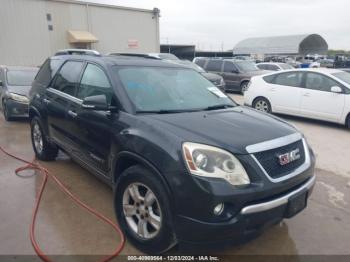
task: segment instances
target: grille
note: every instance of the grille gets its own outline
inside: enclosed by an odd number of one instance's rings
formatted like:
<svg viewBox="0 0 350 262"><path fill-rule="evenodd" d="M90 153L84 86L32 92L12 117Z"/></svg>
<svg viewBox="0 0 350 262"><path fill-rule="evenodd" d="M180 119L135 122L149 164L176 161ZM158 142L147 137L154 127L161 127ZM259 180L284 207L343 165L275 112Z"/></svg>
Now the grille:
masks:
<svg viewBox="0 0 350 262"><path fill-rule="evenodd" d="M289 174L302 165L305 161L305 153L302 140L300 140L285 146L280 147L265 151L254 153L254 155L261 165L265 170L270 177L275 178L279 178ZM300 158L296 160L284 165L280 165L278 156L292 151L298 148L300 157Z"/></svg>

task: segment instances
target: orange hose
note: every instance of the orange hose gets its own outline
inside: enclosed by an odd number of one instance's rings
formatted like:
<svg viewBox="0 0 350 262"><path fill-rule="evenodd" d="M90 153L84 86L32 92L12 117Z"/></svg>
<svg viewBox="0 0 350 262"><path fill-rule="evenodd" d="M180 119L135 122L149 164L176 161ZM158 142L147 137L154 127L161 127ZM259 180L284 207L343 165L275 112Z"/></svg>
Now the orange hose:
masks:
<svg viewBox="0 0 350 262"><path fill-rule="evenodd" d="M120 237L121 241L115 250L112 254L105 257L100 260L102 262L108 261L119 255L123 248L125 243L125 238L119 226L109 219L100 213L83 202L66 188L62 182L54 175L50 173L47 169L43 167L38 163L35 162L35 159L31 162L28 161L9 153L0 146L0 151L1 151L8 156L26 164L25 166L17 168L15 172L18 176L18 173L24 170L33 170L37 171L43 175L43 181L40 187L38 195L35 204L30 227L30 239L34 249L40 259L46 262L51 262L48 256L44 254L37 242L35 236L35 228L37 215L42 197L48 178L52 178L57 185L60 190L65 193L76 203L87 211L95 216L99 219L110 225L117 233Z"/></svg>

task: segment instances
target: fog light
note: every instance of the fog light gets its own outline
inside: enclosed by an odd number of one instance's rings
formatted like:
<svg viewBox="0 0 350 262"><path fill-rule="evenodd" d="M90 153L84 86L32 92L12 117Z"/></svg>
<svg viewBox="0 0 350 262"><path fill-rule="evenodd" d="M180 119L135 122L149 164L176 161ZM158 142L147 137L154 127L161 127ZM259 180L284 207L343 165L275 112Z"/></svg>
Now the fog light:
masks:
<svg viewBox="0 0 350 262"><path fill-rule="evenodd" d="M225 204L222 203L218 204L218 205L214 207L213 213L216 215L218 215L222 214L222 213L224 209L224 205Z"/></svg>

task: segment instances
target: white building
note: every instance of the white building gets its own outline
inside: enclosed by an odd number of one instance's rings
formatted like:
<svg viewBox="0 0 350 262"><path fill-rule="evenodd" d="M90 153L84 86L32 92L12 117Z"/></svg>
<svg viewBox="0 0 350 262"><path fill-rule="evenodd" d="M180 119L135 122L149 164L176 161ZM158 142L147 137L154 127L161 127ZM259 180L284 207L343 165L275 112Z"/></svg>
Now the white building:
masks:
<svg viewBox="0 0 350 262"><path fill-rule="evenodd" d="M159 52L160 45L159 40L159 9L149 10L123 7L82 2L70 0L0 0L0 64L11 65L40 65L47 57L52 55L58 50L68 48L89 48L97 50L102 53L119 52L139 53L148 52Z"/></svg>

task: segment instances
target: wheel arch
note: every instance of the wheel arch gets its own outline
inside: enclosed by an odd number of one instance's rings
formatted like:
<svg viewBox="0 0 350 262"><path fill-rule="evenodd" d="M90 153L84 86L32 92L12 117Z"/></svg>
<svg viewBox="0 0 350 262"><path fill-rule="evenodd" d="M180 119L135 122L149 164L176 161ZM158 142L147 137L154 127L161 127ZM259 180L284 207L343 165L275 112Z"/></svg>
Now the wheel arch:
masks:
<svg viewBox="0 0 350 262"><path fill-rule="evenodd" d="M167 181L163 175L161 173L151 162L139 155L135 153L128 151L123 151L119 153L118 154L113 162L112 167L112 182L114 186L114 188L117 188L120 181L121 175L126 169L132 166L136 165L140 165L144 167L150 171L158 177L164 186L165 190L170 198L172 196L170 187Z"/></svg>

